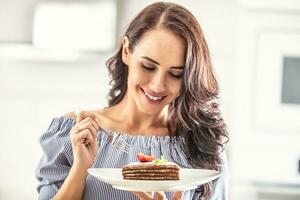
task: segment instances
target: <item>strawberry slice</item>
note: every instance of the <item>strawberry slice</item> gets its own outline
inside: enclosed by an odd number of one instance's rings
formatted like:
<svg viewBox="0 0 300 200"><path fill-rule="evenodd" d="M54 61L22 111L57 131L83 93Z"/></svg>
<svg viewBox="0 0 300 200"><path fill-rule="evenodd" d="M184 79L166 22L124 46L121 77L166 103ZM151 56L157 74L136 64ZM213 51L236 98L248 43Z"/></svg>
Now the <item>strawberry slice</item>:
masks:
<svg viewBox="0 0 300 200"><path fill-rule="evenodd" d="M154 160L156 158L154 156L150 155L146 155L142 153L138 153L137 156L138 160L141 162L150 162Z"/></svg>

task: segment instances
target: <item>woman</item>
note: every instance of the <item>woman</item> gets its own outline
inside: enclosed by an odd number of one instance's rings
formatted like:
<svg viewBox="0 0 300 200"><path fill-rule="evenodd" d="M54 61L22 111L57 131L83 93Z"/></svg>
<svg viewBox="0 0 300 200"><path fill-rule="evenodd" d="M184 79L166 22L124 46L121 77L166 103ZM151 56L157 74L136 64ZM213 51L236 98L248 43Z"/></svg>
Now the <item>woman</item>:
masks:
<svg viewBox="0 0 300 200"><path fill-rule="evenodd" d="M107 63L112 79L111 83L112 87L109 93L109 107L99 110L81 112L78 116L73 113L53 120L48 130L42 135L40 139L44 154L36 173L39 183L38 189L40 199L173 199L227 199L227 189L226 162L223 150L227 137L225 126L216 102L218 95L218 85L214 75L208 48L199 24L195 18L188 10L174 3L163 3L159 2L150 5L141 11L130 24L122 40L119 50ZM212 183L206 184L190 191L170 193L160 192L153 196L149 193L137 192L133 193L114 189L109 185L99 181L87 174L87 169L91 167L122 167L128 163L136 161L136 156L138 152L165 158L176 163L182 167L215 169L223 172L220 178ZM105 129L122 133L121 137L133 146L128 154L117 150L108 144L107 134L102 134Z"/></svg>

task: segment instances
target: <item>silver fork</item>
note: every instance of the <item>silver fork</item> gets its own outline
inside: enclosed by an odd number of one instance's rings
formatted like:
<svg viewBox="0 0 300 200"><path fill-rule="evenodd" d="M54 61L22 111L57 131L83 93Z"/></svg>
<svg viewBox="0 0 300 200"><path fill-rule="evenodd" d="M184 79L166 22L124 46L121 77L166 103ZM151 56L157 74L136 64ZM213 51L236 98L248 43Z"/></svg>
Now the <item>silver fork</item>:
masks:
<svg viewBox="0 0 300 200"><path fill-rule="evenodd" d="M119 136L122 134L118 133L114 133L110 130L108 130L104 129L104 133L105 133L109 136L110 144L116 148L122 151L122 152L129 153L130 150L132 146L125 141Z"/></svg>
<svg viewBox="0 0 300 200"><path fill-rule="evenodd" d="M131 145L129 144L120 137L121 134L119 133L114 133L110 130L101 128L105 134L106 133L109 136L110 144L116 148L122 151L122 152L129 153L130 149L131 149ZM77 109L73 112L75 112L76 116L82 111L81 109Z"/></svg>

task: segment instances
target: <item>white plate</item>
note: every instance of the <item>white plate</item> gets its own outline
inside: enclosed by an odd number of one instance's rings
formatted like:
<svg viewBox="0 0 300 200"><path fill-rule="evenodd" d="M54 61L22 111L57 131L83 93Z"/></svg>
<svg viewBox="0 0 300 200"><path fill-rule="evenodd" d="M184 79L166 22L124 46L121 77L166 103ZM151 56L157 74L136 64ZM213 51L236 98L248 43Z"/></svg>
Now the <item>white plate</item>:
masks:
<svg viewBox="0 0 300 200"><path fill-rule="evenodd" d="M220 176L220 172L212 170L200 169L180 169L180 180L153 181L149 180L127 180L123 179L122 172L122 168L88 168L88 173L92 175L98 179L102 181L112 185L114 188L122 190L133 191L155 192L156 191L179 191L190 190L195 188L200 185L210 182Z"/></svg>

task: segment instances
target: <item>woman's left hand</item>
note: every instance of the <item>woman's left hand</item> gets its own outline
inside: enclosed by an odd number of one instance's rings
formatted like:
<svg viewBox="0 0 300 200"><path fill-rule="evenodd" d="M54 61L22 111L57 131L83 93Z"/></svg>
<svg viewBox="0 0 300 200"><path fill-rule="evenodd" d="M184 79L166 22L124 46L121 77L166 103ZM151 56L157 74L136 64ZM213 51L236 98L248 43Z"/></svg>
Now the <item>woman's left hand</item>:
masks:
<svg viewBox="0 0 300 200"><path fill-rule="evenodd" d="M155 193L151 192L132 192L132 193L140 198L140 200L167 200L167 199L164 192L153 192ZM171 200L181 200L183 195L183 192L181 191L177 191L179 192L175 192Z"/></svg>

